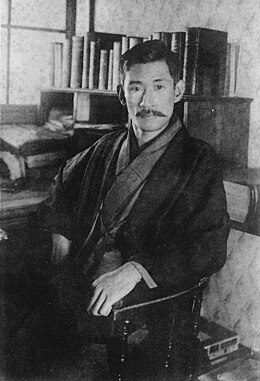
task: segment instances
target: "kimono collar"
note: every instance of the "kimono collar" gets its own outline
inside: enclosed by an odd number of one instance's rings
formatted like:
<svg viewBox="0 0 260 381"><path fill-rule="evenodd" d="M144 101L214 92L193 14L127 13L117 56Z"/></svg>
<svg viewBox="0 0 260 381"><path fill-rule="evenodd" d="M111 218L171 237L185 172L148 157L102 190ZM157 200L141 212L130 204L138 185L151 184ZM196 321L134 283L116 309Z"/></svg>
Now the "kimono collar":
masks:
<svg viewBox="0 0 260 381"><path fill-rule="evenodd" d="M163 130L156 136L152 139L145 143L140 147L139 148L138 142L133 129L132 123L130 124L127 138L129 147L130 161L132 161L139 153L150 145L154 143L155 143L156 147L156 149L160 149L160 148L169 143L169 142L175 135L179 129L179 127L177 123L176 123L178 119L177 114L173 113L166 128Z"/></svg>
<svg viewBox="0 0 260 381"><path fill-rule="evenodd" d="M139 148L138 142L133 129L132 122L129 126L127 135L120 152L117 168L117 174L121 173L140 153L152 145L153 147L152 151L150 151L150 155L159 150L163 149L172 139L180 129L182 126L177 115L173 113L166 128L162 131L156 136L152 139L147 142L140 147Z"/></svg>

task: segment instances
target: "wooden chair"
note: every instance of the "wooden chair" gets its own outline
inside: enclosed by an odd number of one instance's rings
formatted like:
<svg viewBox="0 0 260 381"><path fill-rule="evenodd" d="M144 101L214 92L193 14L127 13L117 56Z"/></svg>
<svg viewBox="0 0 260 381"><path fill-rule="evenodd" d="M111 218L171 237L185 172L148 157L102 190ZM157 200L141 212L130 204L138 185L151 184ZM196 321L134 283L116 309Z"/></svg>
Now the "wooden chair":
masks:
<svg viewBox="0 0 260 381"><path fill-rule="evenodd" d="M170 372L172 356L176 337L176 332L180 328L187 331L191 337L196 338L199 331L199 321L203 290L207 284L209 278L203 278L201 281L188 289L175 293L169 293L162 296L135 304L128 305L120 308L115 308L112 313L113 323L113 334L109 340L107 347L108 353L108 362L110 366L113 380L121 381L128 380L128 366L129 354L128 345L130 334L140 322L144 322L149 325L149 320L155 315L155 319L163 320L157 325L151 324L152 329L160 329L160 336L163 330L168 330L168 334L164 335L165 340L164 347L164 357L161 362L162 368L160 372L160 380L166 379ZM193 363L191 363L187 372L187 376L186 380L192 380L194 375ZM170 321L162 319L171 315ZM155 341L154 345L158 345ZM185 303L185 308L182 307Z"/></svg>

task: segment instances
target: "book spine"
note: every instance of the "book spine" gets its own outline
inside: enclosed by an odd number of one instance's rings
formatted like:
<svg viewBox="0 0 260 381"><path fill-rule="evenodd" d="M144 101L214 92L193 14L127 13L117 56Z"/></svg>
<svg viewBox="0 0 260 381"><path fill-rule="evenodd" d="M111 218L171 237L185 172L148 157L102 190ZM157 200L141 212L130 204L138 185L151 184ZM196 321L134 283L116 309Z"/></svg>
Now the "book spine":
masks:
<svg viewBox="0 0 260 381"><path fill-rule="evenodd" d="M68 39L64 42L63 46L63 50L62 69L62 87L66 88L70 86L70 81L71 61L71 44L69 39Z"/></svg>
<svg viewBox="0 0 260 381"><path fill-rule="evenodd" d="M153 34L153 39L158 39L164 42L167 47L170 48L171 48L172 33L168 32L157 32Z"/></svg>
<svg viewBox="0 0 260 381"><path fill-rule="evenodd" d="M161 32L154 32L154 34L153 32L151 36L152 38L150 39L154 40L157 39L155 40L160 40L161 38Z"/></svg>
<svg viewBox="0 0 260 381"><path fill-rule="evenodd" d="M100 58L99 77L99 81L98 88L101 90L107 89L108 79L108 51L102 49L100 52Z"/></svg>
<svg viewBox="0 0 260 381"><path fill-rule="evenodd" d="M81 87L82 77L83 54L83 37L73 36L72 39L72 53L71 72L71 76L70 87L73 88L77 88Z"/></svg>
<svg viewBox="0 0 260 381"><path fill-rule="evenodd" d="M83 88L87 88L89 84L88 82L89 76L89 72L90 46L89 35L87 32L84 37L83 52L83 60L82 79L82 83L81 87Z"/></svg>
<svg viewBox="0 0 260 381"><path fill-rule="evenodd" d="M122 36L122 54L124 54L129 48L129 38L126 36Z"/></svg>
<svg viewBox="0 0 260 381"><path fill-rule="evenodd" d="M236 45L236 49L235 47L236 52L235 57L235 95L237 91L237 83L238 71L239 57L240 51L240 47L237 43Z"/></svg>
<svg viewBox="0 0 260 381"><path fill-rule="evenodd" d="M183 75L184 57L185 53L185 45L186 33L184 32L173 32L171 38L171 50L175 53L177 54L181 67L181 71L180 76L182 79Z"/></svg>
<svg viewBox="0 0 260 381"><path fill-rule="evenodd" d="M96 42L95 52L94 59L94 88L98 88L99 75L100 57L100 52L101 42L99 38Z"/></svg>
<svg viewBox="0 0 260 381"><path fill-rule="evenodd" d="M51 43L50 60L50 86L53 87L55 83L55 42L54 42L52 43Z"/></svg>
<svg viewBox="0 0 260 381"><path fill-rule="evenodd" d="M227 45L226 66L225 67L225 75L224 92L224 96L229 96L230 92L230 51L231 45L229 42Z"/></svg>
<svg viewBox="0 0 260 381"><path fill-rule="evenodd" d="M236 43L231 43L229 46L229 96L235 96L236 92L237 72L238 61L239 55L239 45L235 44Z"/></svg>
<svg viewBox="0 0 260 381"><path fill-rule="evenodd" d="M142 42L142 38L140 37L129 37L129 49L130 49L136 45Z"/></svg>
<svg viewBox="0 0 260 381"><path fill-rule="evenodd" d="M113 82L113 53L114 55L113 49L110 49L109 54L109 60L108 77L108 84L107 89L111 91L112 90Z"/></svg>
<svg viewBox="0 0 260 381"><path fill-rule="evenodd" d="M228 46L227 39L225 41L223 36L219 45L220 45L218 53L218 64L216 70L217 70L216 77L216 82L214 85L214 92L216 95L223 96L225 91L225 79L226 75L225 74L226 70L227 50L227 44Z"/></svg>
<svg viewBox="0 0 260 381"><path fill-rule="evenodd" d="M58 88L62 87L62 62L63 48L63 44L61 43L55 43L55 60L54 79L54 86Z"/></svg>
<svg viewBox="0 0 260 381"><path fill-rule="evenodd" d="M96 47L96 41L91 41L90 44L90 54L89 71L89 89L94 89L94 84L95 80L94 75L95 68L94 67L95 63Z"/></svg>
<svg viewBox="0 0 260 381"><path fill-rule="evenodd" d="M121 42L119 41L114 41L113 46L113 73L112 86L112 90L116 91L119 83L119 68L121 53Z"/></svg>
<svg viewBox="0 0 260 381"><path fill-rule="evenodd" d="M186 31L185 48L184 60L183 71L183 78L185 82L185 94L198 95L198 88L197 84L198 78L198 66L199 44L199 32L193 31Z"/></svg>

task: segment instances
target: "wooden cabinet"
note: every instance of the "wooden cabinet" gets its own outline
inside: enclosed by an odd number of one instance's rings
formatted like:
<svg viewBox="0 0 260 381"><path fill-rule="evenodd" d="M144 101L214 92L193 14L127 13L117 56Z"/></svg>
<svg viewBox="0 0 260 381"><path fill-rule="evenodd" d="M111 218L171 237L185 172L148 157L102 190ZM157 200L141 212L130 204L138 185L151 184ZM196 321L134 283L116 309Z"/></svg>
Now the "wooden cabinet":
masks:
<svg viewBox="0 0 260 381"><path fill-rule="evenodd" d="M251 99L234 97L220 97L216 98L200 97L185 97L183 100L184 111L183 116L184 123L191 135L206 141L212 145L223 160L225 165L239 167L247 167L248 161L248 143L250 115L250 107Z"/></svg>

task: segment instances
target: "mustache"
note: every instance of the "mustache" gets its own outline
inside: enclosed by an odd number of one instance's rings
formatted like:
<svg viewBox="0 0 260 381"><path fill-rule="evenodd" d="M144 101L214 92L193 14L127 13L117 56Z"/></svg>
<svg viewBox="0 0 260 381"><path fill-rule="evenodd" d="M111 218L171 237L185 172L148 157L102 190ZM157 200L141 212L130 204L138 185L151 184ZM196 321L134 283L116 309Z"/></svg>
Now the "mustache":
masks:
<svg viewBox="0 0 260 381"><path fill-rule="evenodd" d="M137 115L135 116L140 117L155 116L162 117L166 117L166 115L165 115L161 112L156 110L148 109L143 109L135 114Z"/></svg>

